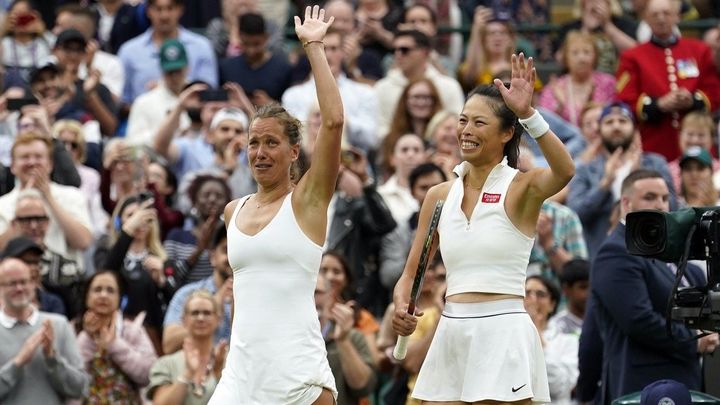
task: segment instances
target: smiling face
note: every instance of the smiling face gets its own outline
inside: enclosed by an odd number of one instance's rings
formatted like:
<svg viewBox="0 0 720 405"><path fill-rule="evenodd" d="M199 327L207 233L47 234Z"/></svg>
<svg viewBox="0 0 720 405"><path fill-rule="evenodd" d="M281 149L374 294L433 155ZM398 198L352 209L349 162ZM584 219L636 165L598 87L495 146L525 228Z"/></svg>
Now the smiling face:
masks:
<svg viewBox="0 0 720 405"><path fill-rule="evenodd" d="M48 144L40 140L34 140L29 142L16 145L12 153L11 171L19 180L21 185L25 186L32 177L34 172L38 171L41 176L49 178L52 166Z"/></svg>
<svg viewBox="0 0 720 405"><path fill-rule="evenodd" d="M437 101L432 89L427 81L421 81L414 84L407 90L406 107L411 117L415 119L420 119L429 120L433 113Z"/></svg>
<svg viewBox="0 0 720 405"><path fill-rule="evenodd" d="M459 147L457 133L458 117L454 114L447 117L443 122L439 124L432 136L432 141L434 146L438 153L449 155L457 155L459 152Z"/></svg>
<svg viewBox="0 0 720 405"><path fill-rule="evenodd" d="M229 201L230 196L227 195L227 190L220 182L220 180L207 180L202 184L198 190L194 206L203 218L208 218L211 214L218 215L220 214L225 206Z"/></svg>
<svg viewBox="0 0 720 405"><path fill-rule="evenodd" d="M502 129L500 120L491 106L495 101L481 95L473 95L466 103L458 120L457 133L463 159L472 162L495 162L502 158L504 145L513 138L513 129Z"/></svg>
<svg viewBox="0 0 720 405"><path fill-rule="evenodd" d="M248 154L250 167L254 178L258 184L265 185L276 184L290 178L290 166L299 156L299 145L291 145L288 138L284 133L283 128L275 118L258 118L253 121L250 128L248 144Z"/></svg>
<svg viewBox="0 0 720 405"><path fill-rule="evenodd" d="M320 273L328 282L335 297L341 297L343 289L347 286L348 282L345 269L341 261L335 256L331 254L325 254L322 258L320 268Z"/></svg>

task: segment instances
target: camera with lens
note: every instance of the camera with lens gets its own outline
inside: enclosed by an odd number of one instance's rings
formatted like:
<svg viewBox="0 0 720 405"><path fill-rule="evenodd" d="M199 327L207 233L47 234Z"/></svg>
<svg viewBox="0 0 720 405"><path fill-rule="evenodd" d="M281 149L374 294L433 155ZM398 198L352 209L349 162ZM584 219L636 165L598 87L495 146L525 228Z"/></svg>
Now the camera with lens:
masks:
<svg viewBox="0 0 720 405"><path fill-rule="evenodd" d="M671 318L683 321L688 327L710 331L720 331L720 207L700 207L684 209L668 213L654 210L646 210L629 213L626 218L626 245L629 254L652 258L677 265L676 281L670 299L669 309ZM688 260L704 260L707 264L707 285L679 288L680 281L687 265Z"/></svg>

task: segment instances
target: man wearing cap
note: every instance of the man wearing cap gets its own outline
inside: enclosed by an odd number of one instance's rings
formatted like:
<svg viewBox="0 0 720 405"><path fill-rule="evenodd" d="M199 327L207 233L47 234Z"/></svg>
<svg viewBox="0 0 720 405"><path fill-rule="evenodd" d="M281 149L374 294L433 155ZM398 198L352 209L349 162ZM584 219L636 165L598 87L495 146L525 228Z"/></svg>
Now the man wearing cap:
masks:
<svg viewBox="0 0 720 405"><path fill-rule="evenodd" d="M672 321L669 326L673 336L668 335L666 316L668 300L673 290L677 270L674 265L649 258L631 255L627 252L625 218L628 213L649 209L668 212L670 189L665 178L655 171L640 169L632 172L624 179L621 186L620 219L599 250L593 262L590 277L591 293L581 339L585 339L586 324L595 322L602 345L602 356L595 360L602 363L600 403L609 403L618 397L642 390L648 384L661 378L672 378L685 384L692 389L699 389L701 384L700 354L713 352L720 342L717 333L694 340L697 331L690 329L681 321ZM706 282L703 272L696 266L689 264L681 280L681 287L704 286Z"/></svg>
<svg viewBox="0 0 720 405"><path fill-rule="evenodd" d="M681 37L672 32L679 19L679 2L675 0L649 0L644 13L644 19L650 26L652 33L651 40L628 50L621 54L617 75L617 90L619 99L633 106L638 120L644 150L662 154L669 162L680 156L678 141L680 123L684 114L689 111L698 110L715 111L720 100L720 79L717 74L710 49L707 45L696 39Z"/></svg>
<svg viewBox="0 0 720 405"><path fill-rule="evenodd" d="M718 192L715 188L713 182L713 162L710 153L705 149L699 146L690 146L685 152L679 161L681 198L684 205L690 207L713 206L718 205Z"/></svg>
<svg viewBox="0 0 720 405"><path fill-rule="evenodd" d="M2 259L9 258L16 258L22 260L30 268L31 280L35 288L34 293L33 302L41 311L63 315L71 319L67 312L64 302L59 296L44 289L40 279L40 263L43 250L40 246L31 239L22 236L10 240L2 254Z"/></svg>
<svg viewBox="0 0 720 405"><path fill-rule="evenodd" d="M92 9L78 4L65 4L57 9L53 34L58 35L63 31L69 29L75 29L82 33L88 43L86 60L80 66L78 76L83 79L88 75L88 66L101 72L101 83L106 86L112 94L115 101L119 101L124 87L125 75L121 61L117 56L101 49L99 43L95 38L96 28L96 17Z"/></svg>
<svg viewBox="0 0 720 405"><path fill-rule="evenodd" d="M61 80L66 81L65 85L69 87L74 86L74 95L55 115L57 119L68 118L75 119L83 123L93 118L98 121L102 133L109 136L114 135L118 123L116 116L116 105L111 93L100 81L101 73L96 69L91 68L84 80L79 77L80 67L85 63L87 52L87 40L80 31L73 29L67 29L58 35L53 52L59 68L62 73Z"/></svg>
<svg viewBox="0 0 720 405"><path fill-rule="evenodd" d="M574 176L569 185L567 205L577 213L581 220L590 258L592 259L606 236L610 225L610 218L616 203L620 200L620 186L625 176L633 170L639 168L656 170L665 178L670 189L670 206L676 209L676 198L671 177L665 159L658 154L644 152L640 149L638 135L632 111L626 103L614 102L605 106L599 119L599 131L603 147L598 157L588 163L579 165Z"/></svg>
<svg viewBox="0 0 720 405"><path fill-rule="evenodd" d="M159 49L167 39L176 39L184 45L188 59L188 80L202 80L214 87L218 85L218 71L217 64L212 46L207 39L180 26L179 21L184 11L184 0L146 0L147 15L151 22L151 26L147 31L123 44L118 53L125 69L126 79L122 100L125 104L130 105L140 95L156 85L158 80L162 77L158 60Z"/></svg>
<svg viewBox="0 0 720 405"><path fill-rule="evenodd" d="M215 167L226 173L236 168L227 167L225 154L235 152L226 148L220 150L216 147L215 130L220 121L230 121L234 123L232 127L228 127L228 135L247 132L248 118L254 108L246 98L237 84L229 83L223 86L228 95L228 101L209 101L204 103L200 114L203 127L203 133L195 137L176 137L182 114L192 105L196 103L200 92L207 89L207 85L199 83L191 86L182 91L178 98L178 103L165 117L154 138L153 146L156 152L166 158L173 168L179 182L183 183L183 178L187 173ZM223 118L214 119L217 114ZM211 127L213 123L217 126Z"/></svg>
<svg viewBox="0 0 720 405"><path fill-rule="evenodd" d="M0 298L3 306L0 312L0 380L0 403L17 405L56 405L65 404L68 399L81 399L87 391L88 377L84 370L85 366L79 352L74 332L65 317L40 311L32 305L33 286L29 267L19 259L7 258L0 262Z"/></svg>
<svg viewBox="0 0 720 405"><path fill-rule="evenodd" d="M15 214L10 224L11 234L16 236L8 242L5 251L6 255L19 258L27 263L47 291L59 295L63 305L63 312L70 320L80 311L82 302L82 290L85 274L83 268L79 265L77 260L65 257L46 246L45 241L50 221L47 209L40 193L34 189L24 189L19 192L15 207ZM18 248L17 241L28 241L32 241L32 246L26 243ZM41 309L51 312L56 312L47 309L41 305ZM42 304L44 297L39 297ZM14 241L16 246L11 246Z"/></svg>
<svg viewBox="0 0 720 405"><path fill-rule="evenodd" d="M185 87L188 68L188 61L185 47L178 39L168 39L162 44L159 54L162 79L154 89L140 95L133 103L131 107L126 134L126 139L129 144L139 144L152 145L156 133L162 122L161 118L167 115L178 103L178 97ZM184 111L180 116L179 130L182 131L190 126L190 119Z"/></svg>
<svg viewBox="0 0 720 405"><path fill-rule="evenodd" d="M190 209L191 205L186 193L188 188L197 175L206 174L212 174L227 178L227 182L231 189L233 198L250 194L256 191L257 187L247 162L247 132L249 120L245 112L233 107L224 107L215 114L210 124L207 141L211 143L213 151L213 159L210 165L187 172L183 177L178 190L180 197L178 203L181 210ZM182 143L183 138L176 140Z"/></svg>

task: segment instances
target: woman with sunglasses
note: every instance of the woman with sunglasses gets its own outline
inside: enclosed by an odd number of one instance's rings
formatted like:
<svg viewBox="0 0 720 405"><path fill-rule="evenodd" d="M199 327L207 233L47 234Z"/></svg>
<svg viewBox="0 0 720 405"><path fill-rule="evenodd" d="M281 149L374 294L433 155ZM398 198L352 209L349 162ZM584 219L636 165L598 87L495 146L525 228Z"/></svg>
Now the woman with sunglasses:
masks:
<svg viewBox="0 0 720 405"><path fill-rule="evenodd" d="M445 201L438 223L439 246L447 271L446 301L442 316L419 374L412 396L423 401L448 401L453 404L493 401L521 404L550 401L547 377L540 338L523 305L526 272L542 202L561 190L574 175L574 164L570 155L542 117L531 105L536 74L532 58L527 59L521 54L511 58L512 72L509 87L496 78L493 86L481 86L470 92L459 118L457 132L464 162L454 169L459 177L430 188L422 205L417 232L403 273L394 290L395 313L392 328L401 336L410 335L416 328L421 310L412 315L407 313L411 289L435 205L440 199ZM524 129L536 140L550 167L521 172L517 169L518 147ZM436 248L436 244L429 251L431 258Z"/></svg>
<svg viewBox="0 0 720 405"><path fill-rule="evenodd" d="M96 238L107 232L108 215L103 209L99 193L100 185L100 176L97 171L85 165L87 148L83 128L80 122L73 120L59 120L53 125L52 129L53 137L63 143L69 154L81 180L80 187L81 192L85 195L88 201L88 210L93 228L93 233Z"/></svg>

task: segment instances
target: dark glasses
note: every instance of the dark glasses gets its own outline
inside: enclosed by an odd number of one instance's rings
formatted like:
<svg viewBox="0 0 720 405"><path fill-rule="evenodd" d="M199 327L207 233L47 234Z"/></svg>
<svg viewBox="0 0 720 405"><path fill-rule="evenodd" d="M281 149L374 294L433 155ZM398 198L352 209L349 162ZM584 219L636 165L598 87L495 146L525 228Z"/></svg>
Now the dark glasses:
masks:
<svg viewBox="0 0 720 405"><path fill-rule="evenodd" d="M395 48L394 49L394 53L399 53L403 55L405 55L412 51L413 50L418 49L414 47L400 46Z"/></svg>

